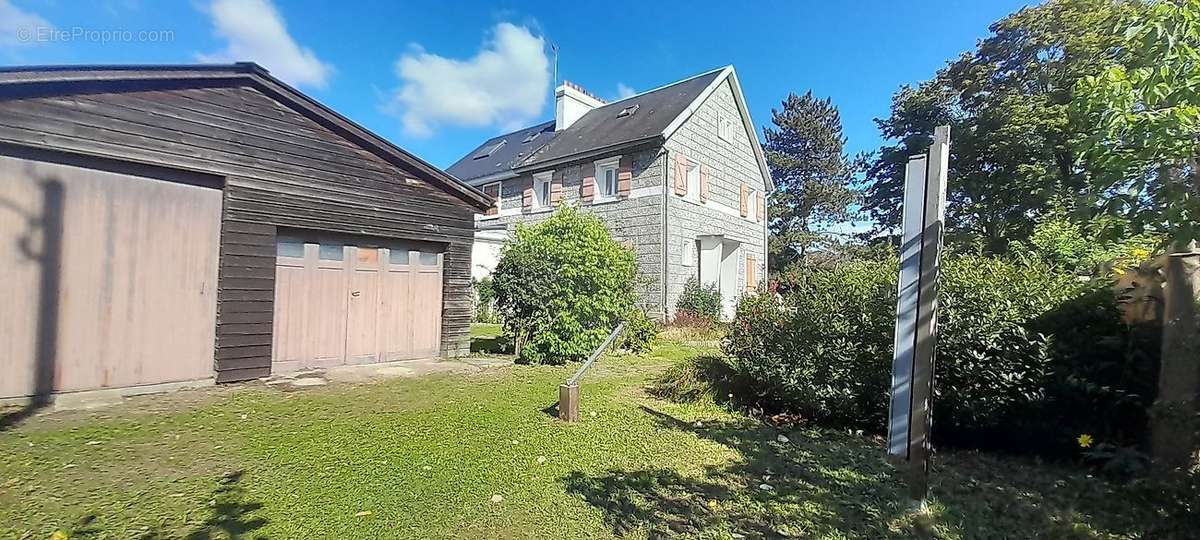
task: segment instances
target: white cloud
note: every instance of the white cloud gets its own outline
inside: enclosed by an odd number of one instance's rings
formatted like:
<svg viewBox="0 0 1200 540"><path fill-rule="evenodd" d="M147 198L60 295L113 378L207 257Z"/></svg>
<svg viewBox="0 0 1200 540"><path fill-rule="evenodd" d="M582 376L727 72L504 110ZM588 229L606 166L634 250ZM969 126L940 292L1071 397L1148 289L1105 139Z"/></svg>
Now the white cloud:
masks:
<svg viewBox="0 0 1200 540"><path fill-rule="evenodd" d="M549 61L545 52L543 38L535 35L526 27L500 22L474 57L464 60L449 58L427 52L419 45L413 45L413 50L402 55L394 67L402 85L393 92L386 109L400 118L406 133L411 136L424 137L431 135L436 127L441 124L476 127L495 126L505 129L515 129L526 125L541 113L547 99L550 81Z"/></svg>
<svg viewBox="0 0 1200 540"><path fill-rule="evenodd" d="M270 0L213 0L206 10L212 19L217 35L227 40L227 46L224 50L213 53L196 55L198 61L220 63L243 61L254 61L264 66L276 77L295 85L306 85L321 88L325 87L333 71L332 65L323 62L309 49L301 46L288 33L282 16Z"/></svg>
<svg viewBox="0 0 1200 540"><path fill-rule="evenodd" d="M619 82L617 85L617 99L624 99L632 96L636 94L636 91L632 88L624 84Z"/></svg>
<svg viewBox="0 0 1200 540"><path fill-rule="evenodd" d="M48 21L35 13L22 10L13 5L7 0L0 0L0 47L13 47L37 44L36 37L40 29L48 29L53 27Z"/></svg>

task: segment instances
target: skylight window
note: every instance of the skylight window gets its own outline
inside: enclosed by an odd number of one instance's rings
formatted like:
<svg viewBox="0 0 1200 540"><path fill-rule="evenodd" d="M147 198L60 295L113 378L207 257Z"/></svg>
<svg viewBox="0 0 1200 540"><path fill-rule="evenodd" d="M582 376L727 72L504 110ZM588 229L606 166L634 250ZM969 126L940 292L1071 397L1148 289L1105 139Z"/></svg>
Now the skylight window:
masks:
<svg viewBox="0 0 1200 540"><path fill-rule="evenodd" d="M620 118L630 116L636 113L640 107L640 104L636 104L624 108L617 114L617 118Z"/></svg>
<svg viewBox="0 0 1200 540"><path fill-rule="evenodd" d="M501 148L506 142L506 140L501 140L500 142L487 146L480 150L472 159L480 159L488 157Z"/></svg>
<svg viewBox="0 0 1200 540"><path fill-rule="evenodd" d="M539 136L541 132L540 131L536 131L529 134L522 142L522 144L526 144L531 142Z"/></svg>

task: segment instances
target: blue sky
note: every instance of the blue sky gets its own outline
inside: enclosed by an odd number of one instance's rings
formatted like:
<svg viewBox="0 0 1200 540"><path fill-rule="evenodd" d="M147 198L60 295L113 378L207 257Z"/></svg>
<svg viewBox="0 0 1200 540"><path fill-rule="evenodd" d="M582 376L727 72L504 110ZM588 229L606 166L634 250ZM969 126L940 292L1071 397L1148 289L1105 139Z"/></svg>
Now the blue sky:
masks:
<svg viewBox="0 0 1200 540"><path fill-rule="evenodd" d="M840 108L851 152L876 150L882 141L872 119L888 114L890 97L900 85L920 82L988 34L988 25L1030 1L801 2L753 3L692 1L672 3L632 2L579 3L565 2L341 2L246 0L149 1L0 0L0 62L7 64L152 63L251 60L366 127L439 166L448 166L484 139L506 130L553 117L551 42L559 47L559 74L608 99L629 91L642 91L726 64L735 65L758 130L789 91L827 96Z"/></svg>

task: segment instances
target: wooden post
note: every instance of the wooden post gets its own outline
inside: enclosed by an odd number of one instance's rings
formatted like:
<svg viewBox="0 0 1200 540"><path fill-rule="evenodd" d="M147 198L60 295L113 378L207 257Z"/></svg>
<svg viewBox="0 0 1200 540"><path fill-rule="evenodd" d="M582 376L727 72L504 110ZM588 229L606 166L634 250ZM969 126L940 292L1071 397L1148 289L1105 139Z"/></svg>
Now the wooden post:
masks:
<svg viewBox="0 0 1200 540"><path fill-rule="evenodd" d="M907 463L911 498L921 503L927 495L932 401L935 359L937 294L942 242L949 152L949 126L937 126L927 162L920 155L911 159L906 174L903 215L902 255L897 306L897 317L887 453L890 461L897 464Z"/></svg>
<svg viewBox="0 0 1200 540"><path fill-rule="evenodd" d="M559 388L559 418L564 421L571 422L578 422L580 419L579 404L579 386L576 384L562 384Z"/></svg>

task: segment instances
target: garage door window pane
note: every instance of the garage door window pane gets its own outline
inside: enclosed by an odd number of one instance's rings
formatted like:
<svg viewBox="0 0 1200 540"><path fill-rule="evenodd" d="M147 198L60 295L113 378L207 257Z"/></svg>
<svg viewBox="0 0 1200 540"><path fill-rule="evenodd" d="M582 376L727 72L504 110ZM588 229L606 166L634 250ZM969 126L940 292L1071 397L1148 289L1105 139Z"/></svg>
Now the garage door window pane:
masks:
<svg viewBox="0 0 1200 540"><path fill-rule="evenodd" d="M438 253L433 253L421 251L420 254L420 264L424 266L436 266L438 262Z"/></svg>
<svg viewBox="0 0 1200 540"><path fill-rule="evenodd" d="M390 249L389 262L396 265L410 265L410 254L408 250L404 249Z"/></svg>
<svg viewBox="0 0 1200 540"><path fill-rule="evenodd" d="M328 260L339 261L343 260L343 246L339 244L321 244L319 247L319 258L323 260Z"/></svg>
<svg viewBox="0 0 1200 540"><path fill-rule="evenodd" d="M304 258L304 243L298 240L285 238L282 238L277 241L277 255L283 257Z"/></svg>

